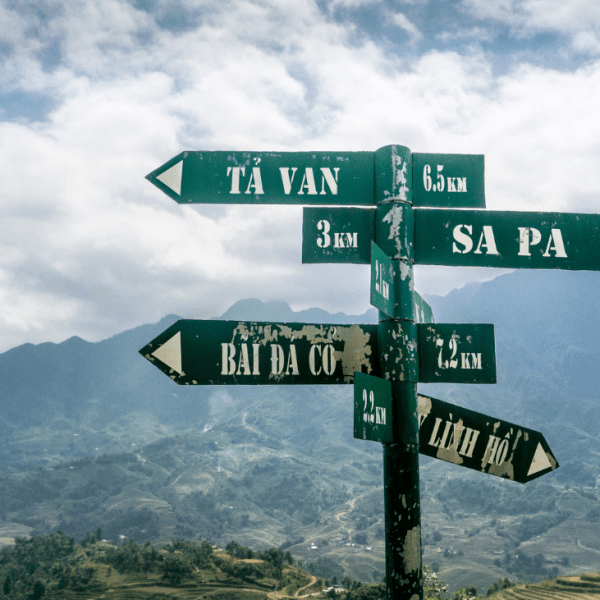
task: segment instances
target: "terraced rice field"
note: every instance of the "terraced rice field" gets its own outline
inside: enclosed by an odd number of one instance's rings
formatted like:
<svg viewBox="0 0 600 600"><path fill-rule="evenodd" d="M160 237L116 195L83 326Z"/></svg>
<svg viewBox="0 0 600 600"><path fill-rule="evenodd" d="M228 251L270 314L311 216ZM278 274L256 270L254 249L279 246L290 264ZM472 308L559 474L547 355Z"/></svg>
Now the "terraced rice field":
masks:
<svg viewBox="0 0 600 600"><path fill-rule="evenodd" d="M528 584L520 585L506 589L496 594L493 598L503 598L507 600L600 600L600 574L584 574L580 576L564 576L557 579L536 584Z"/></svg>

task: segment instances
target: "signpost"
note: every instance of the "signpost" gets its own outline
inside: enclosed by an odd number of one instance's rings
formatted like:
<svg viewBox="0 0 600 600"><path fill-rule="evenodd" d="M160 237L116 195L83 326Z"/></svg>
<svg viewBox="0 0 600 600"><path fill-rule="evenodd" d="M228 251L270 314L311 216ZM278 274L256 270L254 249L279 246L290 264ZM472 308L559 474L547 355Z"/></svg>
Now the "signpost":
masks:
<svg viewBox="0 0 600 600"><path fill-rule="evenodd" d="M382 443L393 443L394 439L392 427L392 384L387 380L363 373L355 372L354 385L354 437L359 439L375 441Z"/></svg>
<svg viewBox="0 0 600 600"><path fill-rule="evenodd" d="M519 482L524 484L555 469L559 466L543 435L539 432L488 416L430 397L418 395L419 449L421 454L485 473ZM392 444L394 440L392 422L392 382L357 371L354 381L354 438Z"/></svg>
<svg viewBox="0 0 600 600"><path fill-rule="evenodd" d="M379 247L375 242L372 242L371 263L371 304L386 315L393 318L396 312L397 299L396 296L396 284L398 276L394 271L394 262Z"/></svg>
<svg viewBox="0 0 600 600"><path fill-rule="evenodd" d="M376 163L388 162L393 171L395 157L388 155L397 147L389 146L374 152L258 152L236 151L187 151L179 154L146 176L148 180L178 203L292 204L309 205L376 205ZM417 206L485 207L483 156L466 155L422 154L418 167L423 173L414 175L426 183L418 189L413 201ZM428 189L426 173L433 165L435 182Z"/></svg>
<svg viewBox="0 0 600 600"><path fill-rule="evenodd" d="M418 409L420 453L485 473L513 480L523 484L550 472L559 466L543 435L539 432L469 410L437 399L418 395Z"/></svg>
<svg viewBox="0 0 600 600"><path fill-rule="evenodd" d="M600 216L548 213L488 212L485 208L483 155L414 154L404 146L386 146L374 152L182 152L146 177L178 203L304 204L302 262L372 264L371 303L381 311L379 325L341 325L180 320L139 351L178 384L218 385L231 384L354 384L354 436L383 443L387 591L390 600L423 598L418 453L524 483L557 469L558 463L541 433L418 394L416 382L496 383L494 328L489 324L435 324L430 306L414 291L413 264L599 270Z"/></svg>
<svg viewBox="0 0 600 600"><path fill-rule="evenodd" d="M600 244L600 215L559 213L483 211L482 210L466 211L431 209L415 210L415 263L457 266L472 266L514 268L600 270L598 251Z"/></svg>
<svg viewBox="0 0 600 600"><path fill-rule="evenodd" d="M403 371L402 381L418 382L495 383L496 377L493 325L416 324L417 339L424 341L412 349L400 339L410 330L389 329L386 323L381 324L353 325L192 320L183 319L176 322L140 350L141 354L180 385L353 384L355 371L380 375L382 363L387 369ZM384 363L376 359L379 344L391 337L399 338L389 352L389 360Z"/></svg>
<svg viewBox="0 0 600 600"><path fill-rule="evenodd" d="M494 326L490 324L471 325L467 324L454 325L450 324L433 324L429 325L418 325L419 382L484 383L496 383L496 371Z"/></svg>
<svg viewBox="0 0 600 600"><path fill-rule="evenodd" d="M377 325L339 325L224 321L210 320L179 320L142 349L140 353L179 384L212 385L331 384L353 383L355 371L373 371L376 346Z"/></svg>

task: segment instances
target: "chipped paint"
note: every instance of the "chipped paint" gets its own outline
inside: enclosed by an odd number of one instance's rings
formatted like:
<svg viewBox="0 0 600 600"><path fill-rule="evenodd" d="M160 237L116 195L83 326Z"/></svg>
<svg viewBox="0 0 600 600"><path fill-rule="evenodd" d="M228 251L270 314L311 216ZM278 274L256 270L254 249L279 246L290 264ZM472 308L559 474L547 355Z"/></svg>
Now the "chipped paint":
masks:
<svg viewBox="0 0 600 600"><path fill-rule="evenodd" d="M408 196L409 188L407 184L408 161L403 159L403 157L399 155L397 146L392 146L392 164L393 198L402 201L408 201Z"/></svg>
<svg viewBox="0 0 600 600"><path fill-rule="evenodd" d="M156 338L139 352L180 385L273 384L308 384L353 383L355 371L372 373L375 355L377 325L355 325L276 323L233 321L206 321L180 320ZM180 348L159 352L166 347L175 336L181 336Z"/></svg>
<svg viewBox="0 0 600 600"><path fill-rule="evenodd" d="M409 572L419 572L422 567L421 538L420 526L415 526L407 532L404 542L403 552L402 554L406 570Z"/></svg>

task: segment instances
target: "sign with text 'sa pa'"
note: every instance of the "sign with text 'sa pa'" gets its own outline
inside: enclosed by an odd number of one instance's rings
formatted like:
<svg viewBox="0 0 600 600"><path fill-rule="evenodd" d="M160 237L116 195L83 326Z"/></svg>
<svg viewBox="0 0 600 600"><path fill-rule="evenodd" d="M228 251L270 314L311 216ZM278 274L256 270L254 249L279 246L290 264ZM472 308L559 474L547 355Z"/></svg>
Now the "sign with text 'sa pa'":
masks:
<svg viewBox="0 0 600 600"><path fill-rule="evenodd" d="M257 385L284 384L353 384L355 371L371 372L375 361L377 325L344 325L250 322L208 320L179 320L143 348L140 353L179 384L212 385L250 384Z"/></svg>
<svg viewBox="0 0 600 600"><path fill-rule="evenodd" d="M568 213L516 212L466 210L415 209L415 264L519 268L585 270L600 270L598 251L600 244L600 215Z"/></svg>
<svg viewBox="0 0 600 600"><path fill-rule="evenodd" d="M390 381L364 373L356 372L354 380L354 438L385 443L393 443L392 422L392 390Z"/></svg>
<svg viewBox="0 0 600 600"><path fill-rule="evenodd" d="M489 474L513 480L522 483L526 483L556 469L559 465L543 435L539 432L466 409L437 399L418 395L419 442L419 452L425 455Z"/></svg>

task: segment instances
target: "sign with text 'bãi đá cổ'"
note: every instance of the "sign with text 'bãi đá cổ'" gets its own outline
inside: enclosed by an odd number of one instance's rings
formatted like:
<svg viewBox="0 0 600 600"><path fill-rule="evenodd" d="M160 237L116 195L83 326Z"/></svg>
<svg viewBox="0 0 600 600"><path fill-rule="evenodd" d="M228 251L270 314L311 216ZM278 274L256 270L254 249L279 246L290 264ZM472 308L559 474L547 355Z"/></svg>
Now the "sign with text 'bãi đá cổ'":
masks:
<svg viewBox="0 0 600 600"><path fill-rule="evenodd" d="M372 371L376 346L376 325L344 325L250 322L207 320L179 320L143 348L139 352L180 385L214 385L329 384L347 384L353 382L355 371Z"/></svg>

